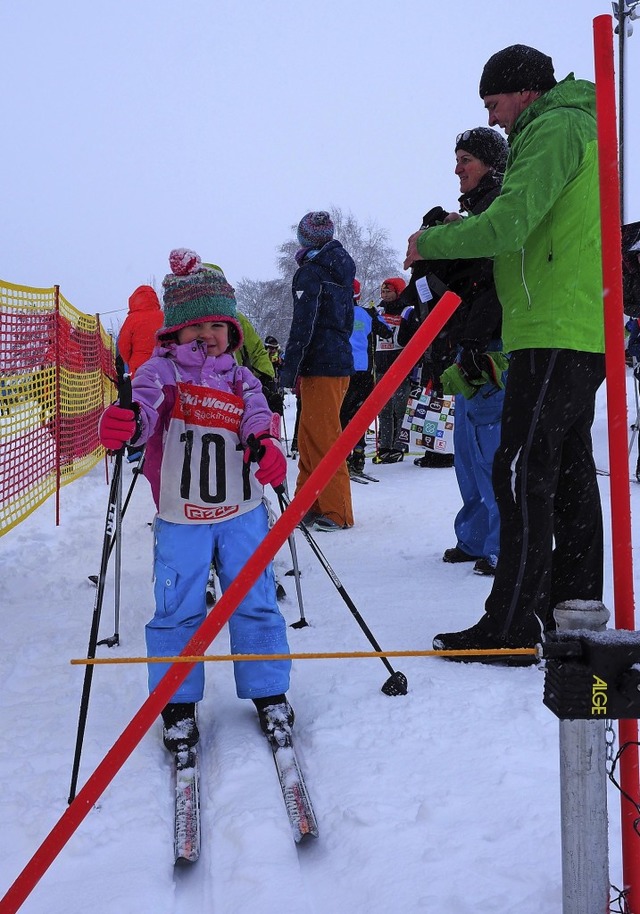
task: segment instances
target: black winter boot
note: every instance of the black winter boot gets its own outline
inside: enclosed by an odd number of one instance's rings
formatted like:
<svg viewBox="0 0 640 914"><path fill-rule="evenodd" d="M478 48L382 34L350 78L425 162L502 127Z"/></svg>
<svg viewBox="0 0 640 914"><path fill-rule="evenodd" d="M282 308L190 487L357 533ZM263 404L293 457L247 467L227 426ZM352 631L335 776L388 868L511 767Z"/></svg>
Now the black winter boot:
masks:
<svg viewBox="0 0 640 914"><path fill-rule="evenodd" d="M381 449L375 457L374 455L372 462L375 464L390 464L402 462L404 458L404 450L397 448L392 449Z"/></svg>
<svg viewBox="0 0 640 914"><path fill-rule="evenodd" d="M361 473L364 471L365 463L365 453L364 448L360 446L356 446L353 451L348 460L349 467L356 473Z"/></svg>
<svg viewBox="0 0 640 914"><path fill-rule="evenodd" d="M512 631L505 635L501 632L498 624L486 613L476 624L462 631L437 634L433 640L433 648L437 651L453 651L484 650L489 651L511 649L534 648L541 639L541 632L537 622L529 624L527 631ZM489 654L445 655L445 659L449 659L460 662L470 662L494 664L504 664L510 666L528 666L538 662L535 654Z"/></svg>
<svg viewBox="0 0 640 914"><path fill-rule="evenodd" d="M414 459L414 465L425 468L449 468L454 466L454 454L443 454L427 451L423 457Z"/></svg>
<svg viewBox="0 0 640 914"><path fill-rule="evenodd" d="M163 728L163 741L166 748L171 752L177 752L182 748L195 746L199 740L199 733L195 717L195 703L170 703L162 710Z"/></svg>
<svg viewBox="0 0 640 914"><path fill-rule="evenodd" d="M285 694L253 699L258 713L261 729L268 738L275 738L279 743L290 736L294 721L294 714L293 710L288 702Z"/></svg>

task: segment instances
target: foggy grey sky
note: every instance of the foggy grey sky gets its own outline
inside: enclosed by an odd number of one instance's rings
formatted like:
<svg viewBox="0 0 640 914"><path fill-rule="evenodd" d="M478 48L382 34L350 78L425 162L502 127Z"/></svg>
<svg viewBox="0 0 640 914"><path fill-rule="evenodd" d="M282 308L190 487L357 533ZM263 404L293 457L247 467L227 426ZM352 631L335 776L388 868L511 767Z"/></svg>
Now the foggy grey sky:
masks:
<svg viewBox="0 0 640 914"><path fill-rule="evenodd" d="M455 134L487 121L477 88L483 64L492 53L512 43L530 44L553 56L557 76L593 77L593 17L611 13L611 4L589 0L537 0L528 4L490 0L475 4L395 0L325 0L321 5L282 0L181 0L115 0L108 4L89 4L75 0L24 0L0 5L1 72L3 88L3 176L0 278L16 284L45 287L58 283L64 296L82 311L103 313L105 325L125 317L128 295L141 283L161 284L171 247L188 246L223 267L230 281L276 278L276 250L305 211L336 206L385 228L402 261L408 234L419 226L421 215L434 204L455 209L459 189L453 171ZM627 221L640 219L640 187L635 169L640 77L640 20L626 46Z"/></svg>

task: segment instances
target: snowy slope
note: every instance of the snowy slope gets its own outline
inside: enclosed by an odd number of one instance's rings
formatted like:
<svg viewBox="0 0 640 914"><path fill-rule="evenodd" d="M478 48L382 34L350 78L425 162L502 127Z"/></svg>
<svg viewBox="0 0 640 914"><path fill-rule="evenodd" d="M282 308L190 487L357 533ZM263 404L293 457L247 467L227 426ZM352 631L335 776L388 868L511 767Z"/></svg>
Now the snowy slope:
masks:
<svg viewBox="0 0 640 914"><path fill-rule="evenodd" d="M253 707L236 699L228 663L208 663L206 697L201 707L203 794L203 853L197 867L175 873L172 864L171 768L155 724L23 905L24 914L133 914L140 911L158 914L279 914L283 909L310 912L478 914L555 914L561 906L557 719L542 705L543 674L538 668L510 669L450 663L433 657L392 660L409 678L409 695L392 699L379 691L389 674L378 658L295 661L290 697L296 711L296 736L322 833L317 842L297 848L292 843L269 750L259 733ZM2 539L3 635L0 687L3 697L0 815L4 832L0 860L0 896L9 887L66 807L84 668L68 662L85 655L96 593L86 575L98 571L108 490L103 466L62 491L62 525L55 529L52 500ZM491 581L440 560L443 550L454 543L451 525L460 501L453 470L418 469L411 461L374 468L381 482L352 486L357 521L353 530L315 537L384 650L430 649L434 633L469 625L478 619ZM119 657L144 654L143 627L152 610L150 521L154 511L146 482L140 480L125 519ZM289 629L291 650L306 652L368 650L370 645L302 536L296 534L309 628ZM96 667L80 779L82 785L144 700L146 678L142 664ZM290 624L299 618L289 556L283 548L275 563L289 594L281 606ZM611 881L620 886L619 797L610 794ZM608 467L603 393L596 424L597 465ZM114 632L111 570L102 615L101 638ZM224 654L229 648L224 631L209 652ZM632 508L639 507L640 486L632 486ZM608 479L600 478L608 518ZM296 465L290 461L289 484L293 492ZM612 606L610 569L605 600ZM287 426L292 429L294 409L288 405ZM130 466L125 467L125 488L131 480Z"/></svg>

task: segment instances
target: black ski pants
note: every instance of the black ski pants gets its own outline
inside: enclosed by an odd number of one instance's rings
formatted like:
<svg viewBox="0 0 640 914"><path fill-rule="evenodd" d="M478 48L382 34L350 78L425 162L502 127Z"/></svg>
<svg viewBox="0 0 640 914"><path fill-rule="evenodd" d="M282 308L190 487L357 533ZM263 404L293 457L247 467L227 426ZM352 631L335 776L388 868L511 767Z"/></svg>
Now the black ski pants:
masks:
<svg viewBox="0 0 640 914"><path fill-rule="evenodd" d="M591 429L594 417L596 393L604 378L604 355L563 349L529 349L512 352L502 415L501 441L493 463L493 484L500 515L500 555L493 586L484 608L506 639L539 637L541 624L546 628L553 627L552 610L558 602L571 599L601 600L603 584L603 538L601 505L592 450Z"/></svg>
<svg viewBox="0 0 640 914"><path fill-rule="evenodd" d="M341 408L340 417L341 426L343 430L354 417L374 388L374 380L372 372L364 371L359 371L351 375L348 389ZM364 450L366 442L366 432L355 446L360 447Z"/></svg>

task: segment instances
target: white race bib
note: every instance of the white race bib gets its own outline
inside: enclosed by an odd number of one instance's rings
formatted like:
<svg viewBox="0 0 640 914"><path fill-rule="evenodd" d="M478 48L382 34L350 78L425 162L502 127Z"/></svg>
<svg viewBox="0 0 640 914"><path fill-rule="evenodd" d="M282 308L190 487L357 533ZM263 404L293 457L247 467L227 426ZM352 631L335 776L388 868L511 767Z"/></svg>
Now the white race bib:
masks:
<svg viewBox="0 0 640 914"><path fill-rule="evenodd" d="M398 350L401 348L397 342L397 336L401 320L401 315L399 314L395 315L384 313L383 316L386 323L393 331L393 336L388 339L377 338L376 347L377 351Z"/></svg>
<svg viewBox="0 0 640 914"><path fill-rule="evenodd" d="M263 489L256 479L251 465L243 462L243 448L240 443L239 432L244 406L242 398L228 392L178 381L176 398L165 437L160 482L159 517L173 523L210 524L252 510L262 499Z"/></svg>

